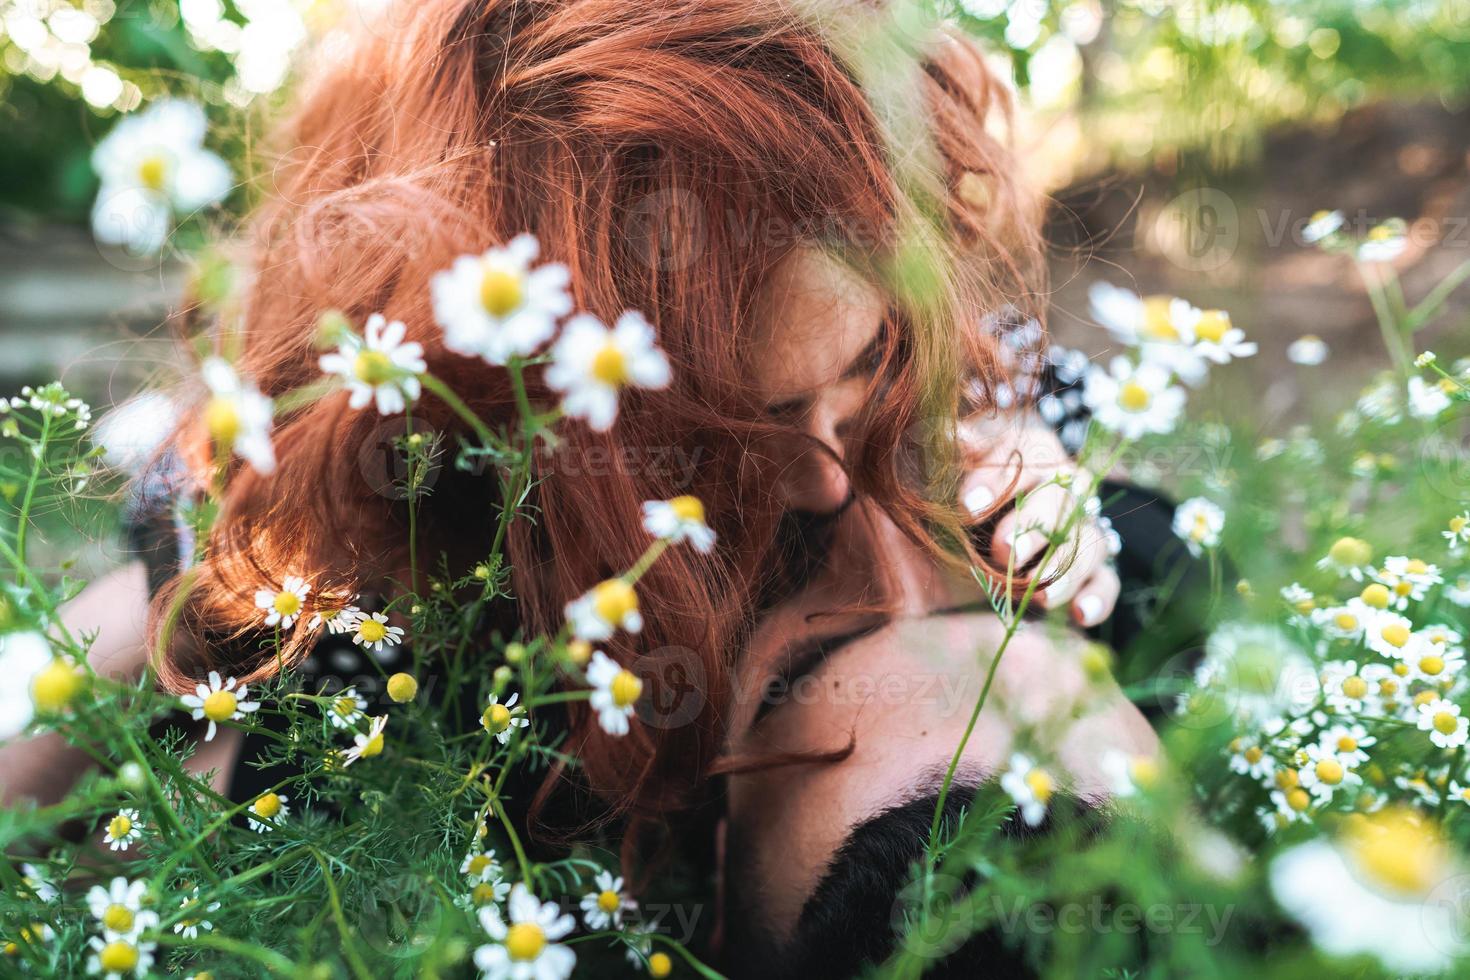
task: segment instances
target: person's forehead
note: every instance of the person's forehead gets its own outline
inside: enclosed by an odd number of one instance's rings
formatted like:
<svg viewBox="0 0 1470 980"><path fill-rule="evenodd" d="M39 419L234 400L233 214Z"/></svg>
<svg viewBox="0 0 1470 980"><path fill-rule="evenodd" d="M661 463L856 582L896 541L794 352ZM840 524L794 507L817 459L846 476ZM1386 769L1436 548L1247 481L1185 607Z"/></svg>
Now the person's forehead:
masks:
<svg viewBox="0 0 1470 980"><path fill-rule="evenodd" d="M887 308L881 292L852 268L827 252L804 246L793 250L771 271L757 304L754 354L758 382L767 401L774 402L803 395L835 381L875 336Z"/></svg>

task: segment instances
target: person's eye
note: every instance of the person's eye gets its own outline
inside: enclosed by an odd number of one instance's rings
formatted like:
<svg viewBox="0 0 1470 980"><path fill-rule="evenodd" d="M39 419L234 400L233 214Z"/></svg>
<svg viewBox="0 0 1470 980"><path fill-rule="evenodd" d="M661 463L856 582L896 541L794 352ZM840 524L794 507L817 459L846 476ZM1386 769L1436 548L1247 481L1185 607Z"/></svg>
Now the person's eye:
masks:
<svg viewBox="0 0 1470 980"><path fill-rule="evenodd" d="M789 424L799 423L806 413L808 408L808 402L804 399L793 399L767 405L764 412L774 421Z"/></svg>

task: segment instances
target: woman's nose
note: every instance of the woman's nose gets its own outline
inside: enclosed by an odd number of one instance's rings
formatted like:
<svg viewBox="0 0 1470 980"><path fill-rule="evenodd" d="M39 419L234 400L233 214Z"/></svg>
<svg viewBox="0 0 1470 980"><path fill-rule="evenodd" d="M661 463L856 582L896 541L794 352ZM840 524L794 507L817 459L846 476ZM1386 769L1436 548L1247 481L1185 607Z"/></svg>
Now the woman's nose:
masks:
<svg viewBox="0 0 1470 980"><path fill-rule="evenodd" d="M817 402L811 410L803 428L806 438L795 442L793 454L784 467L778 485L786 509L821 514L833 513L842 508L851 493L851 486L844 464L844 441L850 413L843 406L829 402Z"/></svg>

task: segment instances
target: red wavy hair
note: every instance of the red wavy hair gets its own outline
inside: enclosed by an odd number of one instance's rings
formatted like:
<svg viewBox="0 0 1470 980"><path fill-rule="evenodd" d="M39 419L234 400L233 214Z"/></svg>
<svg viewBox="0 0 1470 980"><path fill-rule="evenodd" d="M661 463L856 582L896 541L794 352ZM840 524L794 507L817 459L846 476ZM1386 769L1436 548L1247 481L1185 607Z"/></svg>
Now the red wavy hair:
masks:
<svg viewBox="0 0 1470 980"><path fill-rule="evenodd" d="M610 321L627 308L646 314L675 366L671 389L627 396L611 433L565 423L557 451L538 457L531 519L514 522L507 543L515 600L485 623L485 635L555 633L568 600L630 565L646 545L640 502L689 492L700 496L722 543L713 557L673 548L639 585L646 627L603 646L634 669L678 660L699 682L697 709L679 727L638 725L627 739L608 740L581 705L570 708L571 741L590 788L617 808L644 815L685 803L718 751L729 661L740 648L779 517L761 441L778 430L750 394L751 308L768 270L801 240L839 249L891 287L896 311L862 436L847 461L855 490L878 499L910 533L932 540L935 524L958 528L956 515L930 501L954 499L946 423L959 415L964 383L998 371L980 316L1007 304L1031 307L1039 279L1038 207L989 121L1005 111L1005 96L970 46L945 38L904 82L926 121L919 146L899 109L872 101L836 38L879 17L870 7L828 7L821 16L765 0L403 0L391 31L367 32L312 79L280 136L273 182L242 235L250 278L238 308L238 365L274 397L317 379L314 323L329 308L359 323L375 310L406 323L430 364L492 427L513 420L513 395L503 370L445 351L430 308L428 278L458 257L532 232L546 257L569 265L576 306ZM305 574L318 593L342 595L407 577L407 511L364 481L357 460L383 421L333 395L278 418L275 475L233 470L207 553L176 600L178 636L160 670L165 685L181 690L210 665L255 679L276 671L276 658L237 641L258 629L252 590L287 574ZM499 504L495 479L452 477L425 501L418 552L471 562L486 555ZM698 461L691 485L659 465L585 467L589 459L653 458L649 447ZM202 422L187 423L176 443L202 478L208 469ZM440 401L426 394L415 418L453 437L464 426ZM940 434L925 448L941 462L917 482L905 461L917 432ZM936 262L923 290L902 288L915 240ZM285 654L299 659L312 637L298 628ZM166 590L154 608L159 630L174 599ZM553 400L531 371L532 400Z"/></svg>

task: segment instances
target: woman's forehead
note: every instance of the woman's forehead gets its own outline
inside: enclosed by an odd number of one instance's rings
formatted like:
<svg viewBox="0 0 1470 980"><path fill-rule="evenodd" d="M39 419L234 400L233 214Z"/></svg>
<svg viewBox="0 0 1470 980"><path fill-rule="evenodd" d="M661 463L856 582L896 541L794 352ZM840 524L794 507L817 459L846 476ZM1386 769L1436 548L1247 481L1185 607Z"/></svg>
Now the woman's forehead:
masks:
<svg viewBox="0 0 1470 980"><path fill-rule="evenodd" d="M880 291L851 267L829 253L811 246L792 250L774 267L760 294L756 312L754 359L756 382L768 404L804 395L838 380L878 333L887 307Z"/></svg>

